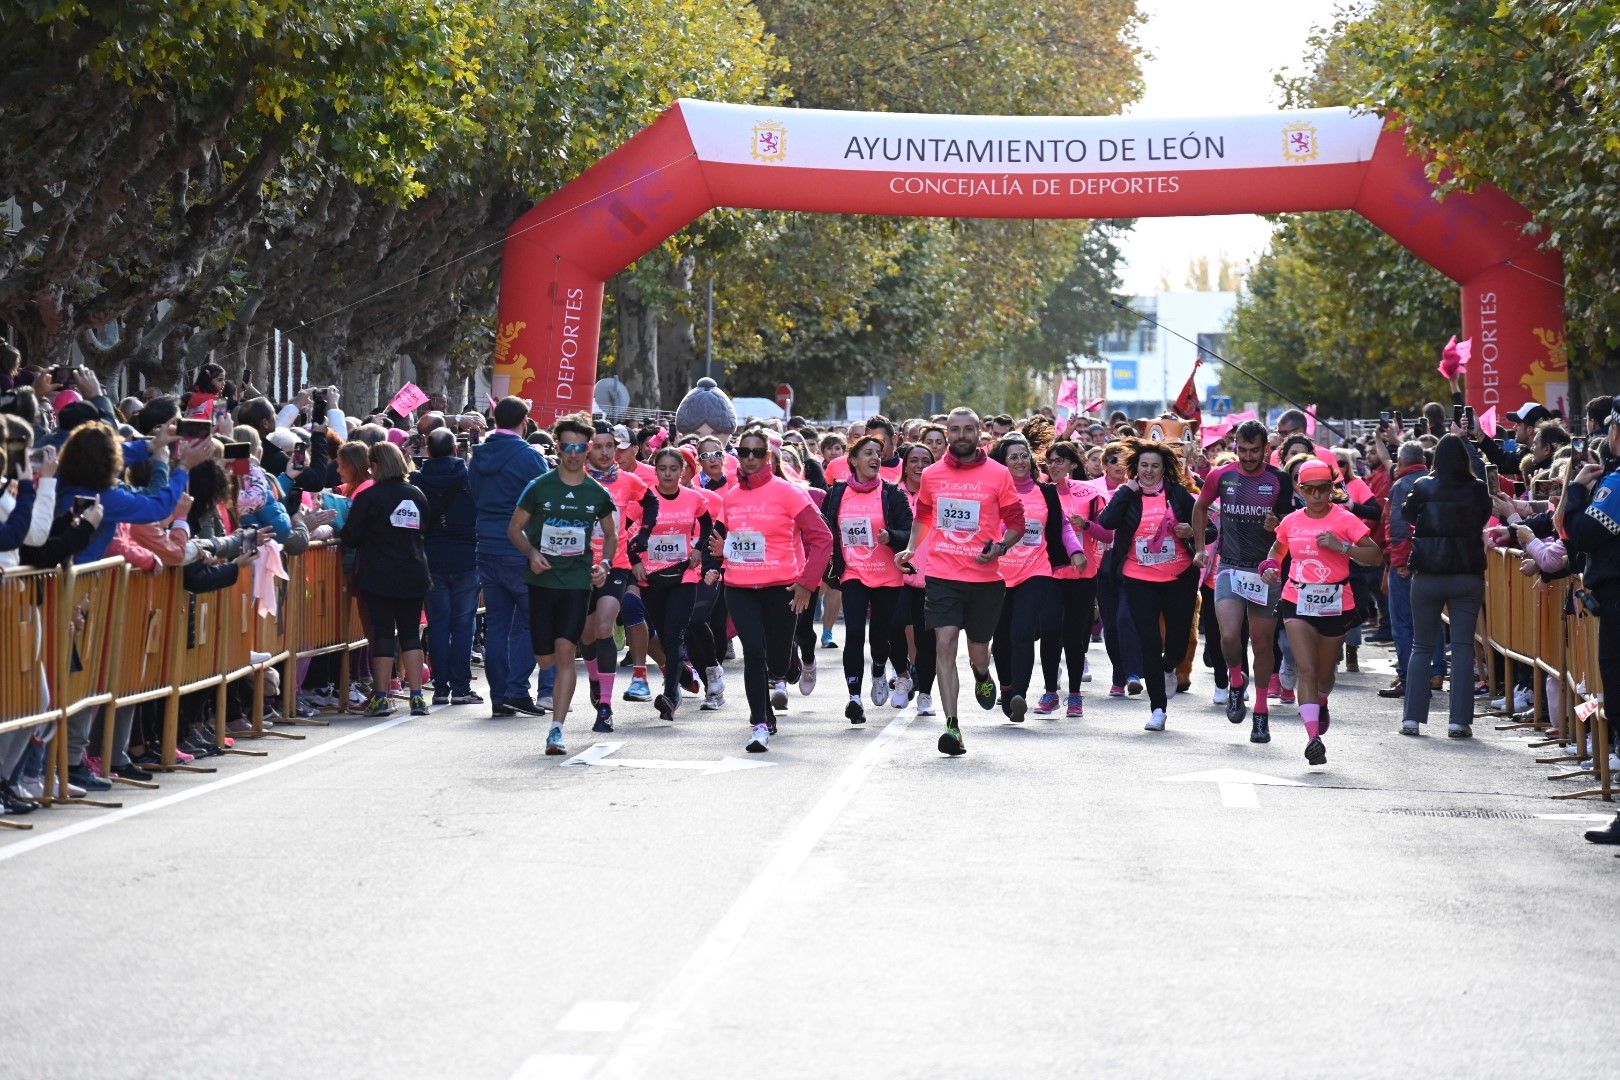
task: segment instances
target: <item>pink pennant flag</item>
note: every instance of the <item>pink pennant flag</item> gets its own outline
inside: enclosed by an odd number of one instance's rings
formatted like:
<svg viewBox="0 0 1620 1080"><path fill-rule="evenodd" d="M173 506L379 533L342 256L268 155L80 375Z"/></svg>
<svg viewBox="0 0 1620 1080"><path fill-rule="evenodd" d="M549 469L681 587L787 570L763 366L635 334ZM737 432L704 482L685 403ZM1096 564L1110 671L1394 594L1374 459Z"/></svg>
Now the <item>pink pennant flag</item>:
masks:
<svg viewBox="0 0 1620 1080"><path fill-rule="evenodd" d="M410 413L429 400L429 395L423 391L413 382L407 382L390 401L389 408L402 417L408 417Z"/></svg>
<svg viewBox="0 0 1620 1080"><path fill-rule="evenodd" d="M1448 381L1465 372L1471 357L1472 338L1459 342L1454 334L1443 349L1442 357L1437 370Z"/></svg>
<svg viewBox="0 0 1620 1080"><path fill-rule="evenodd" d="M1480 428L1488 437L1495 437L1498 429L1496 410L1494 405L1478 416L1477 421Z"/></svg>
<svg viewBox="0 0 1620 1080"><path fill-rule="evenodd" d="M1073 379L1065 379L1061 382L1056 405L1060 408L1075 409L1079 406L1078 393L1078 382Z"/></svg>
<svg viewBox="0 0 1620 1080"><path fill-rule="evenodd" d="M1317 421L1315 404L1307 407L1303 410L1305 415L1305 432L1307 435L1314 436Z"/></svg>
<svg viewBox="0 0 1620 1080"><path fill-rule="evenodd" d="M1201 445L1207 447L1225 437L1233 427L1229 419L1215 424L1208 425L1201 429Z"/></svg>
<svg viewBox="0 0 1620 1080"><path fill-rule="evenodd" d="M1083 414L1100 414L1106 403L1106 399L1102 398L1098 398L1086 402L1080 410Z"/></svg>
<svg viewBox="0 0 1620 1080"><path fill-rule="evenodd" d="M1231 427L1235 427L1240 424L1258 418L1256 410L1247 410L1243 412L1230 414L1226 417L1224 422Z"/></svg>

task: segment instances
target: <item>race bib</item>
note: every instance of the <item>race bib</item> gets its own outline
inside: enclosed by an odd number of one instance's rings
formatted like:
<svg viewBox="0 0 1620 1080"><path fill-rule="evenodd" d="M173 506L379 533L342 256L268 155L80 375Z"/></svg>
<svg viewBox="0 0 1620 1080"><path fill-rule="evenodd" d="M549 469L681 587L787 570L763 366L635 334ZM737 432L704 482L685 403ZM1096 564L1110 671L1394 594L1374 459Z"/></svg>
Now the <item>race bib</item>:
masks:
<svg viewBox="0 0 1620 1080"><path fill-rule="evenodd" d="M725 543L725 557L728 562L747 564L763 564L766 560L766 543L763 533L752 531L733 531L727 535Z"/></svg>
<svg viewBox="0 0 1620 1080"><path fill-rule="evenodd" d="M936 504L936 527L941 530L970 533L977 533L980 529L980 504L977 500L943 498Z"/></svg>
<svg viewBox="0 0 1620 1080"><path fill-rule="evenodd" d="M869 548L876 547L871 519L866 517L844 519L841 524L844 546L849 547Z"/></svg>
<svg viewBox="0 0 1620 1080"><path fill-rule="evenodd" d="M689 556L688 537L683 533L663 533L654 535L649 539L648 553L650 561L661 564L673 564L687 561Z"/></svg>
<svg viewBox="0 0 1620 1080"><path fill-rule="evenodd" d="M1299 585L1295 611L1300 615L1306 617L1336 616L1343 614L1343 583L1326 584Z"/></svg>
<svg viewBox="0 0 1620 1080"><path fill-rule="evenodd" d="M1038 522L1026 521L1024 532L1019 542L1019 546L1028 547L1036 547L1042 543L1044 536L1044 525Z"/></svg>
<svg viewBox="0 0 1620 1080"><path fill-rule="evenodd" d="M1259 574L1241 570L1228 570L1230 590L1236 596L1260 606L1265 606L1269 599L1270 589Z"/></svg>
<svg viewBox="0 0 1620 1080"><path fill-rule="evenodd" d="M391 524L396 527L417 530L421 528L420 515L415 503L407 499L401 501L392 512L389 519Z"/></svg>
<svg viewBox="0 0 1620 1080"><path fill-rule="evenodd" d="M1177 551L1175 542L1167 537L1160 541L1156 551L1150 538L1136 537L1135 542L1136 559L1138 563L1144 566L1154 566L1167 564L1175 560Z"/></svg>
<svg viewBox="0 0 1620 1080"><path fill-rule="evenodd" d="M542 555L548 558L555 556L570 556L582 554L586 548L586 529L582 526L555 525L548 523L543 525L539 549Z"/></svg>

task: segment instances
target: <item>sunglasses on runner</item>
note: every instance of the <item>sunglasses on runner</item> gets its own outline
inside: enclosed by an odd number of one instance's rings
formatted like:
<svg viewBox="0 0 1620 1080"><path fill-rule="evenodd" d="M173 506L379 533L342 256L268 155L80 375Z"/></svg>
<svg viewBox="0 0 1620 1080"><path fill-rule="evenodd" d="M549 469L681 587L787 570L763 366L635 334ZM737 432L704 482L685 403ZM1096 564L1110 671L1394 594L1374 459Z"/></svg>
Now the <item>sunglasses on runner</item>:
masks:
<svg viewBox="0 0 1620 1080"><path fill-rule="evenodd" d="M1330 492L1332 488L1331 483L1313 483L1300 486L1299 490L1306 493L1317 493Z"/></svg>
<svg viewBox="0 0 1620 1080"><path fill-rule="evenodd" d="M558 447L559 452L569 454L582 454L587 452L588 448L588 443L561 443Z"/></svg>
<svg viewBox="0 0 1620 1080"><path fill-rule="evenodd" d="M737 455L740 459L754 458L765 458L769 453L769 447L758 447L752 448L739 446L736 451Z"/></svg>
<svg viewBox="0 0 1620 1080"><path fill-rule="evenodd" d="M713 461L721 459L725 456L723 451L711 451L709 452L703 452L698 454L698 458L703 461Z"/></svg>

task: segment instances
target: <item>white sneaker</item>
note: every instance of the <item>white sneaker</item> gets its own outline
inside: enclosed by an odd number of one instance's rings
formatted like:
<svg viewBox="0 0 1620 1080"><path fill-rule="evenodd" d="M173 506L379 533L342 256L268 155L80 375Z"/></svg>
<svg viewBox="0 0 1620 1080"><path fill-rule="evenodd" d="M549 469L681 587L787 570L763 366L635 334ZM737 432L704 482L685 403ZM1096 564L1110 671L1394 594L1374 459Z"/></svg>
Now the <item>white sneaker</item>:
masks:
<svg viewBox="0 0 1620 1080"><path fill-rule="evenodd" d="M925 693L917 695L916 715L919 717L931 717L936 715L930 694Z"/></svg>
<svg viewBox="0 0 1620 1080"><path fill-rule="evenodd" d="M29 799L37 801L44 797L44 780L42 775L38 776L26 775L14 786L18 793Z"/></svg>
<svg viewBox="0 0 1620 1080"><path fill-rule="evenodd" d="M817 669L813 660L802 665L801 674L798 686L801 695L807 696L812 693L815 687L817 678Z"/></svg>
<svg viewBox="0 0 1620 1080"><path fill-rule="evenodd" d="M1167 718L1165 709L1154 709L1151 714L1149 721L1145 725L1145 730L1150 731L1164 731Z"/></svg>
<svg viewBox="0 0 1620 1080"><path fill-rule="evenodd" d="M723 707L724 703L723 693L715 691L711 689L707 692L703 701L700 707L700 711L717 711Z"/></svg>
<svg viewBox="0 0 1620 1080"><path fill-rule="evenodd" d="M1084 683L1092 681L1092 676L1089 667L1089 659L1084 659L1083 661L1082 682Z"/></svg>
<svg viewBox="0 0 1620 1080"><path fill-rule="evenodd" d="M1489 703L1489 708L1497 710L1505 710L1507 700L1505 696L1504 697L1492 699Z"/></svg>
<svg viewBox="0 0 1620 1080"><path fill-rule="evenodd" d="M351 707L358 708L365 706L370 699L370 695L366 688L359 682L352 682L349 689L348 698Z"/></svg>
<svg viewBox="0 0 1620 1080"><path fill-rule="evenodd" d="M1213 698L1213 704L1219 706L1223 706L1227 704L1229 699L1229 692L1227 688L1218 688L1214 689Z"/></svg>
<svg viewBox="0 0 1620 1080"><path fill-rule="evenodd" d="M788 699L785 680L780 680L773 683L771 694L771 704L773 708L781 710L787 708Z"/></svg>
<svg viewBox="0 0 1620 1080"><path fill-rule="evenodd" d="M325 708L336 708L339 704L339 700L336 695L335 688L331 683L322 687L305 691L304 696L315 706Z"/></svg>
<svg viewBox="0 0 1620 1080"><path fill-rule="evenodd" d="M258 665L268 662L271 658L272 654L265 652L254 650L250 650L249 658L251 664Z"/></svg>
<svg viewBox="0 0 1620 1080"><path fill-rule="evenodd" d="M723 704L725 688L724 670L722 666L716 665L705 669L705 682L706 688L709 693L717 696Z"/></svg>
<svg viewBox="0 0 1620 1080"><path fill-rule="evenodd" d="M889 695L890 703L896 708L903 708L909 703L913 688L913 683L908 674L902 674L897 676Z"/></svg>
<svg viewBox="0 0 1620 1080"><path fill-rule="evenodd" d="M870 692L870 697L874 705L880 706L888 703L890 690L885 673L872 677Z"/></svg>
<svg viewBox="0 0 1620 1080"><path fill-rule="evenodd" d="M1514 696L1514 713L1523 712L1533 707L1534 701L1534 694L1532 689L1528 687L1520 687L1515 689Z"/></svg>
<svg viewBox="0 0 1620 1080"><path fill-rule="evenodd" d="M753 726L751 741L745 746L746 751L752 753L760 753L768 751L769 733L769 727L763 723Z"/></svg>
<svg viewBox="0 0 1620 1080"><path fill-rule="evenodd" d="M1164 673L1165 691L1167 696L1175 696L1178 692L1178 688L1177 673L1172 671Z"/></svg>
<svg viewBox="0 0 1620 1080"><path fill-rule="evenodd" d="M537 707L549 713L554 710L554 701L553 696L548 694L540 697L536 703Z"/></svg>

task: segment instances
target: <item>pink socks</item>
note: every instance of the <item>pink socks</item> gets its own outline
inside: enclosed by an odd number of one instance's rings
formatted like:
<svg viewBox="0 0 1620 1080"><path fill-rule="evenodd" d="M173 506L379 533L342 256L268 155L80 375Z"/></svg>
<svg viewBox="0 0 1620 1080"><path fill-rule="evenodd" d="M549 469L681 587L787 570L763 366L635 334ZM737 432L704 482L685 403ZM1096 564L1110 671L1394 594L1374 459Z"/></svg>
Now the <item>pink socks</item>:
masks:
<svg viewBox="0 0 1620 1080"><path fill-rule="evenodd" d="M1229 681L1229 686L1231 690L1241 691L1247 684L1246 677L1241 666L1235 666L1229 665L1228 669Z"/></svg>
<svg viewBox="0 0 1620 1080"><path fill-rule="evenodd" d="M1301 704L1299 710L1307 735L1309 739L1316 739L1320 737L1320 706L1315 704Z"/></svg>

